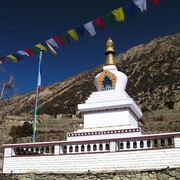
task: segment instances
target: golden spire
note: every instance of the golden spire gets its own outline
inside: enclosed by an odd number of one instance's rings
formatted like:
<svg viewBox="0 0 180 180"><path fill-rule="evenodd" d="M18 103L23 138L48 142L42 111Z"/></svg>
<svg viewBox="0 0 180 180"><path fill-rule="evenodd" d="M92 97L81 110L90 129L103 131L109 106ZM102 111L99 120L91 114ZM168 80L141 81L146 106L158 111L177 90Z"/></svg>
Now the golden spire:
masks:
<svg viewBox="0 0 180 180"><path fill-rule="evenodd" d="M110 37L109 38L106 43L106 51L105 52L106 56L106 60L105 65L115 65L114 54L115 54L113 42Z"/></svg>

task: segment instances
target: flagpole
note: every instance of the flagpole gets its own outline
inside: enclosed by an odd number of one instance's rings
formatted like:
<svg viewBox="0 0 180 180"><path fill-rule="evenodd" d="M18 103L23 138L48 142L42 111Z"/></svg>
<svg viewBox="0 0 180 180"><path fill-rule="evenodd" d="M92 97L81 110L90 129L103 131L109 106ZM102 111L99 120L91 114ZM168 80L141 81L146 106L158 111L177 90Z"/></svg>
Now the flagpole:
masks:
<svg viewBox="0 0 180 180"><path fill-rule="evenodd" d="M34 112L34 116L33 131L33 138L32 142L34 143L36 138L36 128L37 114L38 101L39 89L39 83L41 80L41 71L40 73L41 69L42 53L42 50L40 50L39 57L38 72L38 78L37 82L36 95L35 103Z"/></svg>

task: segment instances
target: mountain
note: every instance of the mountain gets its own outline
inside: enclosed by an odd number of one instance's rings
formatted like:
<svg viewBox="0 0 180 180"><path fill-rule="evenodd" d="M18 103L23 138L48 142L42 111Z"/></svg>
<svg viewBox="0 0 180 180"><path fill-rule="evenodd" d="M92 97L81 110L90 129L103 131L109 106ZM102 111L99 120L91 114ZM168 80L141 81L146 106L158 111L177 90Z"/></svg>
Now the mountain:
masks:
<svg viewBox="0 0 180 180"><path fill-rule="evenodd" d="M164 109L178 109L180 104L179 101L180 94L179 87L180 84L179 79L180 53L180 33L178 33L173 35L160 37L156 38L149 42L134 47L116 56L117 68L126 74L129 78L126 90L131 97L133 97L137 104L139 105L143 112L149 112ZM75 114L77 111L77 104L84 102L92 91L96 91L93 80L98 73L102 71L102 65L99 66L91 70L83 72L62 82L55 83L46 87L42 88L42 91L39 97L39 101L38 114L48 114L56 117L59 114ZM20 95L16 95L11 98L0 103L0 113L11 115L32 114L34 107L35 92L32 92Z"/></svg>

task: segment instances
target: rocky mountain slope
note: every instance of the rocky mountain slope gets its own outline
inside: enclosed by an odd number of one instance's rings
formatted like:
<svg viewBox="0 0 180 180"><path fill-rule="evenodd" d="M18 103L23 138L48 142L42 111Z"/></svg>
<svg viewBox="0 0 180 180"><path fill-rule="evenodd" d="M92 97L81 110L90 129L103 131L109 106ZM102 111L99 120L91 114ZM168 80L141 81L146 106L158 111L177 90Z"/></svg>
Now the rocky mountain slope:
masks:
<svg viewBox="0 0 180 180"><path fill-rule="evenodd" d="M117 68L128 76L129 80L126 90L135 100L144 112L148 112L163 109L179 109L180 104L179 101L180 94L179 87L180 83L179 79L180 65L180 33L178 33L173 35L160 37L156 38L151 41L132 48L127 51L116 56ZM41 114L57 115L63 113L75 114L77 110L77 104L85 101L88 95L95 90L93 81L95 76L102 70L102 65L99 66L91 70L83 72L64 81L53 84L43 88L39 100L39 108L38 113ZM31 92L23 95L16 95L9 99L0 103L0 114L19 115L23 113L32 113L34 106L35 92Z"/></svg>

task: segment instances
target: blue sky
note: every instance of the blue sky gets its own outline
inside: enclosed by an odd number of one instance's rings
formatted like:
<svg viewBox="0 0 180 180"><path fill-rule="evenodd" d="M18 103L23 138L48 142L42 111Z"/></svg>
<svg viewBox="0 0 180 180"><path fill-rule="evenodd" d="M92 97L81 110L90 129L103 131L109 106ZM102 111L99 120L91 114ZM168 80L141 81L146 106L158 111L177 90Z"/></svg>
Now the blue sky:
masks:
<svg viewBox="0 0 180 180"><path fill-rule="evenodd" d="M134 46L144 43L158 36L169 35L180 32L180 0L161 0L160 6L156 6L151 3L151 0L147 0L147 4L148 8L146 12L141 12L136 6L136 17L132 17L126 14L125 15L125 22L118 22L112 27L105 22L105 29L102 33L95 25L96 32L96 36L91 37L87 31L85 33L83 37L79 37L78 43L71 39L71 43L59 48L57 51L58 55L54 56L50 51L43 53L42 74L42 86L46 86L50 84L64 80L83 71L84 71L94 68L105 61L105 57L104 53L105 49L105 44L109 36L114 41L116 54L123 52ZM68 0L45 0L47 1L39 0L18 0L14 1L10 0L1 0L0 5L1 14L0 17L1 26L0 31L0 57L4 56L35 45L55 36L63 34L67 31L89 22L97 17L102 16L132 1L130 0L78 0L74 1ZM38 56L26 57L16 64L10 61L1 65L0 66L6 70L4 73L0 73L0 81L7 79L11 72L13 72L15 77L16 94L26 93L36 89L37 80Z"/></svg>

